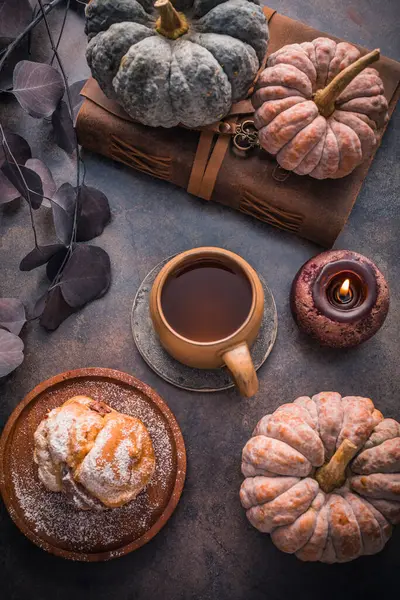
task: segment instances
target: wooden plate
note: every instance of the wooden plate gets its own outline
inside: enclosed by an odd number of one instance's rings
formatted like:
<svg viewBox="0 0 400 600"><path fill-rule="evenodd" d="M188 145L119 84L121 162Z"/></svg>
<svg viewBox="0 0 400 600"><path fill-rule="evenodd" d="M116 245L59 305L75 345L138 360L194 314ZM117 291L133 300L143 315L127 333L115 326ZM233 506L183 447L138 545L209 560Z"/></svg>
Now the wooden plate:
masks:
<svg viewBox="0 0 400 600"><path fill-rule="evenodd" d="M45 550L68 559L87 561L102 561L121 556L139 548L153 538L169 519L179 500L183 488L186 471L186 455L184 441L178 423L169 408L154 390L131 375L110 369L96 368L86 368L63 373L41 383L31 391L12 413L4 429L0 442L0 489L9 514L22 532L32 541ZM105 402L118 411L140 418L149 430L153 442L156 458L156 471L151 481L135 500L123 507L100 512L76 510L62 494L47 491L38 479L36 466L33 460L33 433L48 411L60 405L69 398L80 393Z"/></svg>

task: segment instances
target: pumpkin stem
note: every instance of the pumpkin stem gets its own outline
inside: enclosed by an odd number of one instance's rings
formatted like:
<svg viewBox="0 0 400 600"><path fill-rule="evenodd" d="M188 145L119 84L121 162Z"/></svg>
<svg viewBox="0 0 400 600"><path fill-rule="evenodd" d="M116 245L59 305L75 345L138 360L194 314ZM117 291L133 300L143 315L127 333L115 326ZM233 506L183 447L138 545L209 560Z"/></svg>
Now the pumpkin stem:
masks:
<svg viewBox="0 0 400 600"><path fill-rule="evenodd" d="M380 49L376 49L360 58L342 71L324 88L315 92L313 99L321 115L327 118L335 111L335 101L343 91L358 74L369 65L380 58Z"/></svg>
<svg viewBox="0 0 400 600"><path fill-rule="evenodd" d="M328 463L316 470L315 478L324 492L329 493L334 489L344 484L346 478L345 473L348 464L356 454L358 449L350 440L346 439L345 438Z"/></svg>
<svg viewBox="0 0 400 600"><path fill-rule="evenodd" d="M174 40L183 35L188 31L189 27L185 14L177 12L170 0L157 0L154 5L157 10L159 11L160 15L156 22L156 31L165 37Z"/></svg>

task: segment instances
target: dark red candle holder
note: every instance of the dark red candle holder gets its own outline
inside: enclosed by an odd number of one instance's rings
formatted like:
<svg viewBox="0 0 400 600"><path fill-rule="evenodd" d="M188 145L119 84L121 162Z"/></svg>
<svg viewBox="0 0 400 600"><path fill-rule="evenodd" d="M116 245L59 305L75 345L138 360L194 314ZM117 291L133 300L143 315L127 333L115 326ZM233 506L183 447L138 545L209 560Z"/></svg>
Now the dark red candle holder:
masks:
<svg viewBox="0 0 400 600"><path fill-rule="evenodd" d="M389 310L389 288L383 275L371 260L357 253L346 250L333 250L321 254L311 259L300 268L293 282L291 292L291 307L294 318L300 329L317 339L320 344L335 347L349 347L358 345L373 336L383 324ZM348 282L348 292L342 285Z"/></svg>

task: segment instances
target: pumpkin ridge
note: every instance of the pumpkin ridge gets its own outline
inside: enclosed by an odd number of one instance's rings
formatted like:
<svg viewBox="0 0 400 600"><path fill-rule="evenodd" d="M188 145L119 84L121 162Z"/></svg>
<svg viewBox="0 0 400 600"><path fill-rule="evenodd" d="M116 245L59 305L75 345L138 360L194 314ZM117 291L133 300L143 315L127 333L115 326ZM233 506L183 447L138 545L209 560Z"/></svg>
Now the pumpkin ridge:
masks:
<svg viewBox="0 0 400 600"><path fill-rule="evenodd" d="M93 0L86 5L85 12L86 19L85 26L85 32L90 38L102 31L108 30L111 25L122 22L135 22L144 25L148 25L150 17L141 4L135 0Z"/></svg>
<svg viewBox="0 0 400 600"><path fill-rule="evenodd" d="M281 148L277 156L277 159L282 167L292 171L297 168L304 158L306 154L314 148L316 144L320 142L321 138L325 135L326 129L326 121L323 117L319 115L310 123L304 127L290 140ZM307 143L312 145L307 149Z"/></svg>
<svg viewBox="0 0 400 600"><path fill-rule="evenodd" d="M256 476L251 478L247 478L243 481L240 492L240 498L243 507L248 509L252 506L264 504L273 500L286 491L292 488L296 484L300 482L300 478L296 477L286 476L266 477L268 476ZM264 480L271 480L271 489L263 491L263 486ZM250 489L246 489L250 486Z"/></svg>
<svg viewBox="0 0 400 600"><path fill-rule="evenodd" d="M391 525L400 524L400 502L395 501L391 500L379 499L368 498L368 503L372 505L387 521Z"/></svg>
<svg viewBox="0 0 400 600"><path fill-rule="evenodd" d="M327 462L332 457L336 449L337 440L341 430L343 422L343 412L342 399L339 393L332 392L322 392L312 397L317 407L318 416L320 425L319 432L325 448L325 454ZM328 125L327 127L324 143L325 146L326 137L328 133Z"/></svg>
<svg viewBox="0 0 400 600"><path fill-rule="evenodd" d="M342 562L345 557L351 560L361 555L363 550L363 545L361 533L359 525L351 506L343 496L338 494L332 494L331 501L331 511L330 518L332 527L331 532L331 537L333 545L338 562ZM358 536L354 534L357 529Z"/></svg>
<svg viewBox="0 0 400 600"><path fill-rule="evenodd" d="M303 156L293 170L295 172L301 167L302 163L306 161L307 157L314 151L317 146L323 142L321 150L322 155L323 145L325 143L326 133L326 127L325 125L324 131L321 135L321 136L317 138L314 144L310 148ZM297 137L298 133L297 135L294 137ZM307 126L310 127L310 125ZM319 434L319 429L318 432Z"/></svg>
<svg viewBox="0 0 400 600"><path fill-rule="evenodd" d="M336 53L337 43L329 38L319 37L312 41L315 51L316 69L317 73L316 90L321 89L326 86L330 65Z"/></svg>
<svg viewBox="0 0 400 600"><path fill-rule="evenodd" d="M332 117L330 117L332 131L333 131L337 139L339 150L339 164L338 169L332 178L340 178L350 173L357 166L362 162L362 154L360 141L354 130L350 127L341 122L337 121Z"/></svg>
<svg viewBox="0 0 400 600"><path fill-rule="evenodd" d="M312 97L312 89L311 82L303 72L294 65L287 65L280 63L264 70L261 74L257 82L257 90L266 86L276 86L296 91L298 95L303 96L309 101Z"/></svg>
<svg viewBox="0 0 400 600"><path fill-rule="evenodd" d="M317 432L305 421L292 415L276 413L269 421L266 428L266 436L285 442L291 447L301 453L314 466L318 466L322 464L323 460L323 445ZM308 443L306 451L302 448L305 438Z"/></svg>
<svg viewBox="0 0 400 600"><path fill-rule="evenodd" d="M265 57L267 47L267 40L260 35L261 30L268 30L267 21L261 7L247 0L228 0L213 8L196 22L197 31L203 33L223 33L247 43L255 49L260 65Z"/></svg>
<svg viewBox="0 0 400 600"><path fill-rule="evenodd" d="M300 50L297 50L290 54L286 51L280 52L279 50L269 57L268 65L274 66L279 64L290 64L298 69L308 77L312 85L313 89L316 84L316 78L317 76L315 67L308 55L302 47ZM289 63L287 61L290 56L290 60L291 59ZM306 62L301 63L304 58ZM310 66L305 67L308 62ZM297 57L300 61L296 60Z"/></svg>
<svg viewBox="0 0 400 600"><path fill-rule="evenodd" d="M332 177L339 166L339 149L336 137L328 121L327 125L325 141L320 161L310 175L318 179L322 179Z"/></svg>
<svg viewBox="0 0 400 600"><path fill-rule="evenodd" d="M331 538L331 502L332 494L327 494L326 499L326 510L327 528L327 532L324 547L321 554L321 561L326 562L336 562L336 552L333 546Z"/></svg>
<svg viewBox="0 0 400 600"><path fill-rule="evenodd" d="M262 142L264 137L268 137L268 142L274 154L277 154L285 144L289 141L300 131L313 121L318 114L315 105L309 100L305 100L304 102L296 104L277 115L266 127L261 130L260 135ZM300 113L303 109L303 114Z"/></svg>
<svg viewBox="0 0 400 600"><path fill-rule="evenodd" d="M357 48L350 44L346 42L339 42L336 47L336 50L334 55L330 62L326 84L329 84L332 79L340 72L350 64L356 61L360 56L360 52Z"/></svg>
<svg viewBox="0 0 400 600"><path fill-rule="evenodd" d="M321 159L323 150L325 143L327 132L327 126L323 136L308 153L304 156L302 160L299 164L294 170L295 173L299 175L303 175L311 173L316 167L319 163ZM316 154L316 162L310 164L309 166L310 157L314 156L314 152L318 152L319 150L319 154ZM324 445L325 451L326 451L325 443ZM318 431L319 433L319 426ZM320 148L317 147L320 146Z"/></svg>
<svg viewBox="0 0 400 600"><path fill-rule="evenodd" d="M271 539L278 548L285 552L293 554L301 550L310 540L314 533L319 513L325 503L325 497L322 492L318 492L308 509L296 519L293 523L275 528L271 533Z"/></svg>
<svg viewBox="0 0 400 600"><path fill-rule="evenodd" d="M361 151L364 158L370 156L376 145L376 139L375 134L371 127L365 122L358 118L356 114L349 111L345 111L335 110L333 117L336 120L351 128L359 138L361 146Z"/></svg>
<svg viewBox="0 0 400 600"><path fill-rule="evenodd" d="M385 544L388 538L385 529L390 531L389 536L390 538L391 527L382 514L369 503L366 499L362 498L351 492L346 492L346 498L353 509L355 513L354 507L357 506L362 505L369 514L371 516L369 517L373 524L376 523L379 534L379 540L373 539L371 541L371 531L367 531L371 528L368 523L365 525L368 527L363 529L361 520L356 516L358 523L359 523L364 550L363 551L364 554L372 554L381 550ZM377 548L370 546L379 542L379 543ZM370 536L368 540L368 535Z"/></svg>
<svg viewBox="0 0 400 600"><path fill-rule="evenodd" d="M305 409L310 416L312 423L311 425L315 430L319 435L319 428L318 415L317 408L315 402L311 398L307 396L303 396L296 399L293 404L301 407Z"/></svg>
<svg viewBox="0 0 400 600"><path fill-rule="evenodd" d="M198 126L220 120L228 111L231 104L232 90L228 77L211 53L204 47L188 39L182 39L176 41L172 47L171 76L171 99L175 114L179 115L179 122L187 126ZM202 113L207 113L208 117L206 122L198 122L196 116L200 106ZM200 82L201 89L195 93L195 89ZM194 70L193 63L197 66Z"/></svg>
<svg viewBox="0 0 400 600"><path fill-rule="evenodd" d="M232 93L232 103L247 96L249 90L252 85L259 68L259 62L254 48L249 44L238 39L222 34L196 33L189 39L206 49L221 66L231 85Z"/></svg>
<svg viewBox="0 0 400 600"><path fill-rule="evenodd" d="M140 23L126 22L112 24L106 31L101 31L94 36L90 41L86 50L86 59L92 71L92 73L103 89L108 97L113 98L116 96L113 85L113 80L117 73L125 56L129 51L130 48L144 39L155 35L155 31Z"/></svg>
<svg viewBox="0 0 400 600"><path fill-rule="evenodd" d="M296 552L296 556L301 560L307 561L312 560L320 560L324 551L329 533L329 521L328 519L329 511L327 503L328 497L325 496L324 503L316 516L316 520L313 533L307 543L300 549ZM322 540L324 541L323 545L318 547L318 543Z"/></svg>

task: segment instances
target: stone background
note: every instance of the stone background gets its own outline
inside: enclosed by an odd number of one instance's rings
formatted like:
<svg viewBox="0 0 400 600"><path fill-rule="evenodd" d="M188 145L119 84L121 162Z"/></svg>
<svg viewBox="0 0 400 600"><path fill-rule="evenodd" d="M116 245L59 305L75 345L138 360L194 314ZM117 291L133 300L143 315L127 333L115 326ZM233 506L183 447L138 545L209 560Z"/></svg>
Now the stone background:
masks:
<svg viewBox="0 0 400 600"><path fill-rule="evenodd" d="M400 144L395 142L400 130L400 112L397 108L350 218L335 247L348 248L371 257L387 276L391 289L391 309L385 325L376 337L357 349L340 352L321 348L300 334L290 315L288 299L291 282L298 268L321 248L228 209L190 196L184 191L86 151L87 183L99 187L110 199L113 220L96 242L110 253L113 281L109 293L63 323L55 333L47 333L34 322L24 327L25 363L0 386L0 418L3 425L16 404L40 381L65 370L88 366L102 366L128 371L152 386L163 396L178 419L186 441L188 457L187 480L181 501L171 520L152 542L133 554L105 564L75 564L44 553L21 535L0 505L0 595L6 600L124 600L205 599L220 600L285 600L313 598L386 598L397 589L400 563L400 527L382 553L343 565L308 564L277 551L267 536L257 532L248 524L237 497L241 481L240 452L259 417L298 396L326 390L369 396L388 417L400 418L400 279L399 242ZM130 327L130 311L137 287L148 271L165 257L194 246L218 245L243 255L268 282L277 302L279 325L275 349L260 372L260 392L254 400L241 400L235 391L198 395L173 388L155 375L142 360L133 343ZM290 17L301 19L314 27L372 48L378 47L389 57L400 60L399 0L281 0L268 3ZM42 269L20 274L17 264L33 245L26 207L0 214L0 297L18 297L27 302L38 297L46 282ZM46 159L59 184L74 177L74 163L53 143L51 125L25 115L11 95L1 96L0 120L27 138L35 156ZM60 49L71 83L88 76L82 17L71 11ZM43 26L33 34L32 61L50 56ZM45 208L37 214L41 241L52 240L51 220ZM59 8L50 15L52 26L58 32L63 10ZM8 83L6 73L0 87Z"/></svg>

